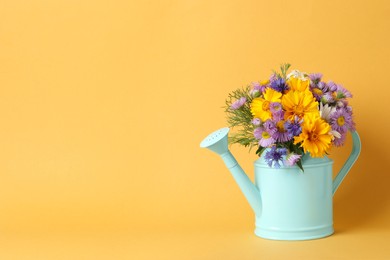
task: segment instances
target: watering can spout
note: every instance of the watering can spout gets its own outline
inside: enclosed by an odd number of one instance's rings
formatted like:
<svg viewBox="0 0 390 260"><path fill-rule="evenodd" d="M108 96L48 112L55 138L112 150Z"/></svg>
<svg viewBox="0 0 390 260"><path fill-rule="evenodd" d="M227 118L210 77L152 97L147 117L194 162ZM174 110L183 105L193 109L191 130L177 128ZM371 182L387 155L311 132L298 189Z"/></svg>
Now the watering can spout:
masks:
<svg viewBox="0 0 390 260"><path fill-rule="evenodd" d="M220 155L226 166L229 170L233 176L235 180L257 216L261 216L262 205L260 193L258 189L251 181L245 173L232 154L228 148L228 136L229 128L225 127L214 132L209 135L200 143L200 147L207 148Z"/></svg>

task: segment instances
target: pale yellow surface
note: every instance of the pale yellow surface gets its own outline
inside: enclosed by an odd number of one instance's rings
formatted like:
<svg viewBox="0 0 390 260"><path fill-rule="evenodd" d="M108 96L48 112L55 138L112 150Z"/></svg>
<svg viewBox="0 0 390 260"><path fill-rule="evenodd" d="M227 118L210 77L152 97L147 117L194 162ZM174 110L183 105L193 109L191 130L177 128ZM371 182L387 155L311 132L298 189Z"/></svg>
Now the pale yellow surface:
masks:
<svg viewBox="0 0 390 260"><path fill-rule="evenodd" d="M75 1L71 0L37 1L0 1L0 259L322 259L390 259L390 196L389 137L390 5L389 1L189 1ZM199 142L210 132L226 125L222 108L227 93L237 88L266 77L283 62L290 62L296 68L309 72L322 72L325 78L342 84L354 94L355 119L363 144L361 157L334 197L334 219L336 234L328 238L304 242L284 242L263 240L253 235L254 219L251 210L219 158L210 152L199 148ZM252 178L252 162L257 157L240 147L232 147L233 152ZM331 151L338 170L347 156L351 145L349 139L346 147Z"/></svg>

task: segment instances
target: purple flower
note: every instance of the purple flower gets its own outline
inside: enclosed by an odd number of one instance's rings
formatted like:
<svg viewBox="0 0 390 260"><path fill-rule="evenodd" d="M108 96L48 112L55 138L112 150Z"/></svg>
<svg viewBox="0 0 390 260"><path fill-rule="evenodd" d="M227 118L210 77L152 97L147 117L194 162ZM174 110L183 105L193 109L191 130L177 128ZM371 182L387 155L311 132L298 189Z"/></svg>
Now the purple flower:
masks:
<svg viewBox="0 0 390 260"><path fill-rule="evenodd" d="M245 97L241 97L240 99L235 101L230 107L231 109L236 110L243 106L245 104L246 100L246 98Z"/></svg>
<svg viewBox="0 0 390 260"><path fill-rule="evenodd" d="M303 121L303 120L296 116L295 115L294 121L286 121L284 126L288 133L292 136L298 136L302 131L301 125Z"/></svg>
<svg viewBox="0 0 390 260"><path fill-rule="evenodd" d="M355 129L355 125L352 118L352 111L349 110L344 108L339 108L332 114L330 122L333 130L335 130L341 134L345 133L349 130L353 130Z"/></svg>
<svg viewBox="0 0 390 260"><path fill-rule="evenodd" d="M270 129L265 128L267 127L262 126L257 128L254 131L254 137L259 140L259 145L263 147L268 147L273 144L275 143L275 139L271 136L274 132L274 130Z"/></svg>
<svg viewBox="0 0 390 260"><path fill-rule="evenodd" d="M338 100L336 103L336 105L338 108L342 108L348 106L348 101L345 99L340 99L342 100Z"/></svg>
<svg viewBox="0 0 390 260"><path fill-rule="evenodd" d="M253 89L261 90L260 89L261 86L259 82L252 82L251 84Z"/></svg>
<svg viewBox="0 0 390 260"><path fill-rule="evenodd" d="M286 157L285 165L286 164L287 166L291 166L295 165L300 159L301 157L302 156L294 153L289 153Z"/></svg>
<svg viewBox="0 0 390 260"><path fill-rule="evenodd" d="M338 87L333 81L329 81L326 85L329 91L333 92L337 90L338 88Z"/></svg>
<svg viewBox="0 0 390 260"><path fill-rule="evenodd" d="M311 73L313 74L309 74L309 77L311 81L315 84L318 84L320 82L323 75L320 73Z"/></svg>
<svg viewBox="0 0 390 260"><path fill-rule="evenodd" d="M270 105L270 110L272 113L281 111L282 109L282 104L278 102L271 102Z"/></svg>
<svg viewBox="0 0 390 260"><path fill-rule="evenodd" d="M275 122L274 122L271 120L267 120L264 122L264 126L265 130L266 130L272 134L276 131L276 127Z"/></svg>
<svg viewBox="0 0 390 260"><path fill-rule="evenodd" d="M334 141L334 145L337 147L342 146L344 143L346 138L347 132L343 133L341 133L341 137L339 138L335 138Z"/></svg>
<svg viewBox="0 0 390 260"><path fill-rule="evenodd" d="M271 81L273 81L277 79L279 77L274 73L272 74L271 75L269 79Z"/></svg>
<svg viewBox="0 0 390 260"><path fill-rule="evenodd" d="M285 121L281 120L280 121L276 123L276 130L272 136L277 142L286 142L292 139L293 135L290 134L285 128Z"/></svg>
<svg viewBox="0 0 390 260"><path fill-rule="evenodd" d="M320 101L324 104L332 103L334 102L334 98L332 92L328 92L326 93L322 96Z"/></svg>
<svg viewBox="0 0 390 260"><path fill-rule="evenodd" d="M258 82L253 82L251 83L252 87L252 90L250 91L250 95L254 97L256 97L260 96L260 94L264 92L267 87L267 84L263 84Z"/></svg>
<svg viewBox="0 0 390 260"><path fill-rule="evenodd" d="M259 141L259 145L263 147L268 147L273 144L275 143L275 141L271 136L270 137L268 133L264 131L262 137Z"/></svg>
<svg viewBox="0 0 390 260"><path fill-rule="evenodd" d="M263 127L259 127L255 129L253 133L255 138L257 139L261 139L262 137Z"/></svg>
<svg viewBox="0 0 390 260"><path fill-rule="evenodd" d="M318 82L318 84L311 84L310 87L311 91L318 102L320 102L325 95L326 97L327 98L333 96L329 94L331 93L329 86L326 83L322 82Z"/></svg>
<svg viewBox="0 0 390 260"><path fill-rule="evenodd" d="M327 85L325 85L327 84L323 82L319 82L317 85L318 88L322 90L324 91L322 92L328 92L330 91Z"/></svg>
<svg viewBox="0 0 390 260"><path fill-rule="evenodd" d="M282 104L278 102L272 102L270 105L270 110L272 114L272 116L275 121L279 121L283 119L284 117L284 112L282 108Z"/></svg>
<svg viewBox="0 0 390 260"><path fill-rule="evenodd" d="M271 149L266 152L264 158L268 165L270 167L274 166L276 168L280 168L283 163L284 156L287 154L287 149L285 148L276 148L276 146L273 146Z"/></svg>
<svg viewBox="0 0 390 260"><path fill-rule="evenodd" d="M347 98L351 98L352 96L352 94L346 89L340 85L337 84L336 96L338 99Z"/></svg>
<svg viewBox="0 0 390 260"><path fill-rule="evenodd" d="M257 126L261 124L261 120L259 118L255 118L253 119L252 120L252 124Z"/></svg>
<svg viewBox="0 0 390 260"><path fill-rule="evenodd" d="M288 86L283 78L275 78L277 79L273 79L270 83L270 87L275 90L282 93L287 90L288 90L289 87Z"/></svg>

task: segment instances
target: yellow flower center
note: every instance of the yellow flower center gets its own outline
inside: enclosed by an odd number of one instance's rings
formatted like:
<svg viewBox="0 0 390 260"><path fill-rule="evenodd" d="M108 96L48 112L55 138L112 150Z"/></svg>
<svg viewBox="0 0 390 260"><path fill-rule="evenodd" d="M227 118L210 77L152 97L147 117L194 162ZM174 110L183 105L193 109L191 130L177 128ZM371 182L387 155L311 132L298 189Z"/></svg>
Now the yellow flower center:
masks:
<svg viewBox="0 0 390 260"><path fill-rule="evenodd" d="M270 138L270 136L268 132L264 131L262 133L262 138L266 139Z"/></svg>
<svg viewBox="0 0 390 260"><path fill-rule="evenodd" d="M276 126L278 130L278 131L283 133L287 131L285 130L284 125L284 121L279 121L276 125Z"/></svg>
<svg viewBox="0 0 390 260"><path fill-rule="evenodd" d="M319 95L319 96L323 94L322 90L321 90L318 88L314 88L313 91L315 94Z"/></svg>
<svg viewBox="0 0 390 260"><path fill-rule="evenodd" d="M270 102L266 100L265 100L262 105L262 109L265 111L268 111L270 106Z"/></svg>
<svg viewBox="0 0 390 260"><path fill-rule="evenodd" d="M311 133L310 137L309 135L309 140L312 142L314 142L318 140L318 134L314 132L315 133Z"/></svg>
<svg viewBox="0 0 390 260"><path fill-rule="evenodd" d="M339 126L343 126L345 123L345 118L342 116L340 116L337 120L337 122Z"/></svg>

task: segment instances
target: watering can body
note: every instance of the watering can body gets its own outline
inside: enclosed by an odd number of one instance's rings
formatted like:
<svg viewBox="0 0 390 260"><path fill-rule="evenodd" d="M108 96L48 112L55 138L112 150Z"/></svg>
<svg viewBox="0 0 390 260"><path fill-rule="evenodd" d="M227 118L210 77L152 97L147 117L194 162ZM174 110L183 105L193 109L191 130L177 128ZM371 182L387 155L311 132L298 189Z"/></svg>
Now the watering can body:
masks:
<svg viewBox="0 0 390 260"><path fill-rule="evenodd" d="M200 146L207 148L219 154L254 211L256 219L255 224L255 234L263 238L279 240L303 240L314 239L329 236L334 232L333 225L333 195L360 154L361 145L359 136L356 131L352 133L353 141L353 149L348 159L333 181L332 170L333 161L325 156L321 158L313 158L307 153L302 159L304 173L296 166L283 166L279 168L270 168L262 157L255 161L255 180L253 184L228 149L227 136L229 128L223 128L212 133L202 141Z"/></svg>
<svg viewBox="0 0 390 260"><path fill-rule="evenodd" d="M306 155L302 160L304 169L304 173L297 167L282 167L278 169L270 168L260 157L255 163L255 185L259 191L262 203L262 209L260 214L256 216L256 223L255 234L263 238L283 240L302 240L318 238L327 236L333 233L332 180L332 167L333 161L325 157L316 159Z"/></svg>

